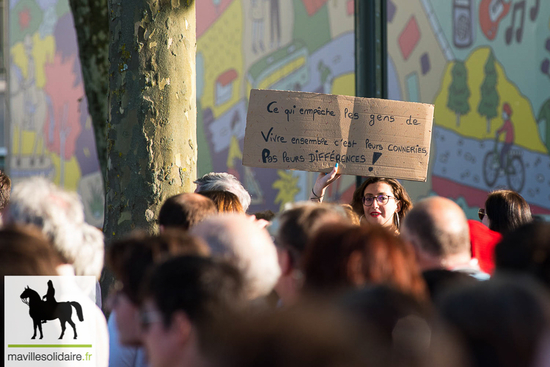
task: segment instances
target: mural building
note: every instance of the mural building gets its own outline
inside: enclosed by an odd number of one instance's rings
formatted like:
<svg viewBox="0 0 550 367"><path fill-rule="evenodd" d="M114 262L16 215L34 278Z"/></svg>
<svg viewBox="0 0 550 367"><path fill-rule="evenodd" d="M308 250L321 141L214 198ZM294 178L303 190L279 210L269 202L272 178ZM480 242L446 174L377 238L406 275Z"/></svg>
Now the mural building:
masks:
<svg viewBox="0 0 550 367"><path fill-rule="evenodd" d="M534 214L550 215L550 2L537 0L387 0L388 42L388 82L390 99L435 104L434 128L428 181L424 183L403 181L414 200L433 195L446 196L458 202L472 219L491 190L504 187L516 190L528 201ZM308 199L316 173L244 167L241 162L249 94L252 88L303 91L354 96L354 0L201 0L196 2L197 30L197 125L199 175L214 171L229 172L238 177L252 196L251 213L267 209L279 211L286 203ZM10 0L9 5L9 119L10 142L6 164L14 181L33 175L45 175L57 184L78 192L84 198L87 221L100 227L103 216L103 189L79 63L75 31L67 0ZM355 176L344 176L329 189L330 201L349 202L355 186Z"/></svg>

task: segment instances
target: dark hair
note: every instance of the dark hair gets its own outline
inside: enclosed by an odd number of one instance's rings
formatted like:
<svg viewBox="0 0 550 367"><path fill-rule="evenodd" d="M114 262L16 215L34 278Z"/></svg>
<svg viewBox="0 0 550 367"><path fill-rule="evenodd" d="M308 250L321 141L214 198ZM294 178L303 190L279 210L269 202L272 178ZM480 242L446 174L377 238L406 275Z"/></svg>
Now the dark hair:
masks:
<svg viewBox="0 0 550 367"><path fill-rule="evenodd" d="M198 194L188 193L183 193L171 197L166 200L162 206L159 213L158 220L159 225L166 227L176 227L182 229L187 230L194 225L209 216L217 213L216 206L212 200Z"/></svg>
<svg viewBox="0 0 550 367"><path fill-rule="evenodd" d="M220 321L224 317L234 314L238 314L246 302L243 279L239 271L233 266L226 262L209 258L193 256L181 256L170 259L156 267L153 271L146 285L145 298L152 299L163 316L164 325L168 328L171 323L173 314L178 311L183 311L192 323L197 326L200 332L201 327L208 325L212 322Z"/></svg>
<svg viewBox="0 0 550 367"><path fill-rule="evenodd" d="M228 191L215 190L217 191L202 191L197 193L208 198L212 200L215 204L219 213L230 212L245 213L245 212L240 202L238 196Z"/></svg>
<svg viewBox="0 0 550 367"><path fill-rule="evenodd" d="M361 227L337 224L326 226L317 232L310 242L303 257L305 280L305 289L316 292L335 291L352 286L358 286L366 284L388 284L421 300L426 299L426 287L418 269L412 248L386 229L377 225Z"/></svg>
<svg viewBox="0 0 550 367"><path fill-rule="evenodd" d="M10 226L0 229L0 314L4 315L5 293L4 277L8 275L57 275L56 267L62 263L53 247L46 239L40 231L32 226ZM1 318L0 325L5 331L4 317ZM0 337L0 341L4 346L4 333ZM0 358L4 359L4 349L0 353Z"/></svg>
<svg viewBox="0 0 550 367"><path fill-rule="evenodd" d="M370 344L361 342L347 317L340 312L307 304L271 313L264 313L241 320L230 322L214 334L219 337L216 343L209 343L210 348L204 352L212 358L213 365L224 367L342 367L378 366L378 350ZM367 364L365 357L369 357Z"/></svg>
<svg viewBox="0 0 550 367"><path fill-rule="evenodd" d="M11 225L0 230L0 275L57 275L56 267L61 264L61 260L53 247L39 230L33 226L19 226Z"/></svg>
<svg viewBox="0 0 550 367"><path fill-rule="evenodd" d="M498 276L490 280L478 282L474 285L449 292L438 300L437 305L441 315L459 334L465 342L475 366L500 366L504 367L527 366L532 366L540 342L547 332L550 325L550 300L545 290L530 277L510 277Z"/></svg>
<svg viewBox="0 0 550 367"><path fill-rule="evenodd" d="M8 175L6 175L1 169L0 172L0 210L4 209L7 204L8 204L10 197L11 185L11 181Z"/></svg>
<svg viewBox="0 0 550 367"><path fill-rule="evenodd" d="M333 204L315 204L309 203L300 204L281 213L278 218L279 226L275 239L276 245L289 251L291 261L294 267L300 267L301 258L308 242L317 230L328 221L345 223L347 221L344 212L338 212Z"/></svg>
<svg viewBox="0 0 550 367"><path fill-rule="evenodd" d="M369 177L354 191L351 204L354 211L360 216L364 215L364 210L362 202L364 192L367 186L371 184L381 182L386 183L392 187L392 190L397 202L401 202L401 207L398 213L399 223L403 222L404 218L413 206L412 202L407 192L398 180L391 178L373 177ZM394 226L399 229L398 220L394 216L393 221Z"/></svg>
<svg viewBox="0 0 550 367"><path fill-rule="evenodd" d="M379 353L383 366L418 366L439 365L434 363L428 363L439 351L433 349L437 343L434 337L437 330L432 329L433 319L430 307L411 296L387 285L373 285L352 291L344 295L339 301L339 305L345 313L353 319L355 326L361 331L361 335L369 344L374 337L378 347ZM455 357L460 350L454 351L451 347L451 354L447 349L446 358ZM437 338L445 337L445 334L437 335ZM445 366L454 365L445 362ZM440 345L443 340L439 340Z"/></svg>
<svg viewBox="0 0 550 367"><path fill-rule="evenodd" d="M540 222L532 222L522 226L507 234L495 248L495 262L497 273L504 271L511 271L530 274L534 276L550 288L550 223Z"/></svg>
<svg viewBox="0 0 550 367"><path fill-rule="evenodd" d="M139 304L141 301L143 282L146 277L146 273L150 270L153 264L161 262L172 256L181 255L191 255L208 256L210 252L208 247L204 241L198 237L192 236L181 230L177 229L168 229L158 236L150 236L143 232L135 232L128 237L114 243L108 247L106 258L107 265L111 270L115 276L123 285L123 291L134 304Z"/></svg>
<svg viewBox="0 0 550 367"><path fill-rule="evenodd" d="M276 215L273 211L269 210L267 210L263 211L254 213L254 215L259 221L259 219L263 219L271 222L275 217Z"/></svg>
<svg viewBox="0 0 550 367"><path fill-rule="evenodd" d="M514 191L510 190L498 190L489 194L485 203L485 210L490 222L489 228L494 231L505 234L522 225L531 221L532 221L531 211L529 205L521 195Z"/></svg>

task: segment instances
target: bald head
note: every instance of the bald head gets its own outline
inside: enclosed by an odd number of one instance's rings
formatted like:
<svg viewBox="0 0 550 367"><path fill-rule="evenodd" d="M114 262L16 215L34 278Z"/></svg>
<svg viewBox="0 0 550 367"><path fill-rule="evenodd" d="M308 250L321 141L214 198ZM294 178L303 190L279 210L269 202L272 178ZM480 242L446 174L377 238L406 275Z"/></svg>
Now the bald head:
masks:
<svg viewBox="0 0 550 367"><path fill-rule="evenodd" d="M178 228L186 230L208 217L217 213L217 208L212 200L201 195L193 193L182 193L168 198L162 206L158 218L159 225L165 228Z"/></svg>
<svg viewBox="0 0 550 367"><path fill-rule="evenodd" d="M243 214L224 214L211 217L203 221L191 229L191 234L200 237L206 241L209 246L214 257L219 256L230 260L239 268L244 276L249 300L264 296L272 291L280 275L280 271L276 249L267 231L259 226Z"/></svg>
<svg viewBox="0 0 550 367"><path fill-rule="evenodd" d="M409 212L404 221L402 233L404 237L416 246L418 250L426 252L433 256L444 258L452 255L463 254L470 254L469 228L467 223L467 219L462 209L454 202L448 199L441 197L431 197L421 201Z"/></svg>

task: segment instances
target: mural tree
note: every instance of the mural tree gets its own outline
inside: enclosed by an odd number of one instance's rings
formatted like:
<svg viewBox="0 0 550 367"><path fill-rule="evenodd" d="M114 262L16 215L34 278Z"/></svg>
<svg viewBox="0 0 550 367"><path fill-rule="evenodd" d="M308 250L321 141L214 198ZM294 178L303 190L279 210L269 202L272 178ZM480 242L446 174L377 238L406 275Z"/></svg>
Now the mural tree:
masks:
<svg viewBox="0 0 550 367"><path fill-rule="evenodd" d="M487 126L487 133L489 133L491 128L491 120L498 116L499 95L496 88L497 82L497 75L495 65L495 58L493 52L491 50L484 68L485 77L480 89L481 93L481 99L478 108L478 113L482 116L486 116Z"/></svg>
<svg viewBox="0 0 550 367"><path fill-rule="evenodd" d="M538 116L537 121L539 124L543 121L545 121L545 144L550 155L550 99L547 99L544 103L539 112Z"/></svg>
<svg viewBox="0 0 550 367"><path fill-rule="evenodd" d="M195 2L191 0L110 0L109 28L111 33L109 51L110 66L109 73L109 118L107 143L108 165L106 183L106 205L104 231L108 240L121 237L137 227L152 233L156 230L156 220L160 207L166 198L185 191L192 192L196 175L197 148L196 143L196 88L195 75L196 37Z"/></svg>
<svg viewBox="0 0 550 367"><path fill-rule="evenodd" d="M467 69L463 61L455 61L451 72L452 76L452 81L448 91L448 96L447 107L456 113L456 121L457 127L460 126L460 116L467 114L470 110L469 100L470 92L467 82Z"/></svg>

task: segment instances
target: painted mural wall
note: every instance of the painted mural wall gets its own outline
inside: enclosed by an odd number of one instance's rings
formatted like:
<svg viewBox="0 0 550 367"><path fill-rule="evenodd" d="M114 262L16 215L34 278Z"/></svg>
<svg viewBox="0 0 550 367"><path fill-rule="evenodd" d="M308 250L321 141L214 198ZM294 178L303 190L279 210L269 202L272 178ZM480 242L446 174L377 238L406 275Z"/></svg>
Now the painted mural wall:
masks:
<svg viewBox="0 0 550 367"><path fill-rule="evenodd" d="M538 0L388 0L388 77L390 99L435 103L435 124L429 175L427 183L404 182L414 199L436 194L454 198L472 219L490 190L507 187L520 191L538 215L550 213L550 2ZM277 211L287 202L307 199L316 174L307 172L251 168L242 166L241 162L249 92L253 88L291 90L350 95L354 95L354 0L201 0L197 2L197 80L199 175L212 171L228 171L240 179L253 197L251 212L269 209ZM80 193L86 205L87 221L98 224L103 216L102 189L90 120L87 111L72 20L66 0L11 0L9 17L11 141L8 164L14 180L37 174L46 175L58 184ZM345 176L329 189L330 199L348 202L355 187L355 177Z"/></svg>
<svg viewBox="0 0 550 367"><path fill-rule="evenodd" d="M81 74L75 29L67 0L10 0L9 5L9 103L11 139L7 164L11 178L15 182L29 176L44 175L57 184L80 194L85 205L86 220L92 225L101 226L103 219L103 190L91 121L87 111L87 106Z"/></svg>
<svg viewBox="0 0 550 367"><path fill-rule="evenodd" d="M408 188L416 197L436 194L452 198L460 204L471 218L475 217L478 208L483 205L489 191L500 188L508 188L519 192L529 202L533 213L546 215L550 213L550 128L550 80L549 76L550 42L550 2L538 0L454 0L450 1L418 0L406 1L388 0L389 60L391 98L431 103L435 104L434 131L429 182L425 184L407 184Z"/></svg>
<svg viewBox="0 0 550 367"><path fill-rule="evenodd" d="M550 214L550 68L550 2L537 0L388 0L388 37L389 99L436 104L429 180L425 183L404 182L414 200L434 194L454 198L473 219L490 190L507 187L520 192L531 205L535 214ZM279 89L354 95L354 66L353 1L339 0L209 0L197 2L198 33L198 56L199 148L199 174L211 171L228 171L239 177L253 196L252 211L266 209L279 210L286 202L307 199L315 174L297 171L259 169L243 167L241 162L248 94L251 88ZM330 199L348 202L355 187L355 177L343 177L330 189Z"/></svg>
<svg viewBox="0 0 550 367"><path fill-rule="evenodd" d="M197 0L197 80L199 168L199 175L212 171L227 171L238 177L252 196L251 212L269 209L277 211L287 202L307 199L315 175L308 172L252 168L242 166L241 162L249 95L251 88L305 91L321 93L354 95L354 0ZM339 199L354 183L355 177L342 178L332 189L331 195L334 200Z"/></svg>

